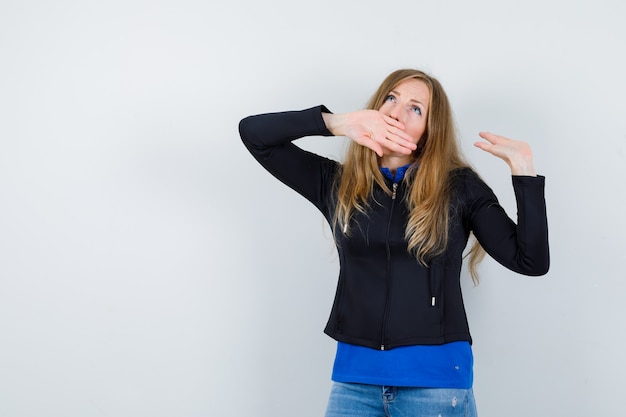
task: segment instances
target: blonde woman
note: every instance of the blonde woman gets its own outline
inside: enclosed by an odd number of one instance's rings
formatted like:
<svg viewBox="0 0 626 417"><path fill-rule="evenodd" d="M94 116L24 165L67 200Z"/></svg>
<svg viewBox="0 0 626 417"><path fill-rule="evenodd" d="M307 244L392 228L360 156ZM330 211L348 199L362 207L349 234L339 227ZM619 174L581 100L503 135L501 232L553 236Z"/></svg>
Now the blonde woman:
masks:
<svg viewBox="0 0 626 417"><path fill-rule="evenodd" d="M544 275L549 269L548 234L544 195L544 177L535 174L530 145L483 131L477 147L505 161L510 167L518 211L517 223L508 217L492 191L464 161L458 147L450 104L438 80L419 70L405 69L392 72L377 89L365 110L333 115L324 105L305 110L249 116L240 122L240 133L245 146L265 169L311 202L321 211L333 229L340 262L340 271L336 295L325 332L338 342L332 377L333 385L326 413L327 417L431 416L477 416L472 389L473 373L472 341L461 294L460 277L463 255L472 233L476 238L469 251L469 267L473 280L478 281L476 267L486 252L507 268L525 275ZM297 148L292 141L305 136L344 136L352 140L343 164Z"/></svg>

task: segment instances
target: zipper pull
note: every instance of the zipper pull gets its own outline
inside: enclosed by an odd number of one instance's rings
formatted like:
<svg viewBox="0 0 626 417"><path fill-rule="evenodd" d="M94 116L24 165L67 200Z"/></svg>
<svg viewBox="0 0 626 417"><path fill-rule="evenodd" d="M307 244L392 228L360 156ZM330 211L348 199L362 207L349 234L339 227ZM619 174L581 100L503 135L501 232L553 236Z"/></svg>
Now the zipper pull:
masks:
<svg viewBox="0 0 626 417"><path fill-rule="evenodd" d="M398 183L393 183L392 188L392 200L395 200L396 196L397 186L398 188Z"/></svg>
<svg viewBox="0 0 626 417"><path fill-rule="evenodd" d="M381 345L380 348L381 351L384 351L385 350L385 346L383 345Z"/></svg>
<svg viewBox="0 0 626 417"><path fill-rule="evenodd" d="M431 306L435 307L434 306L436 305L436 297L434 296L432 296L431 301Z"/></svg>

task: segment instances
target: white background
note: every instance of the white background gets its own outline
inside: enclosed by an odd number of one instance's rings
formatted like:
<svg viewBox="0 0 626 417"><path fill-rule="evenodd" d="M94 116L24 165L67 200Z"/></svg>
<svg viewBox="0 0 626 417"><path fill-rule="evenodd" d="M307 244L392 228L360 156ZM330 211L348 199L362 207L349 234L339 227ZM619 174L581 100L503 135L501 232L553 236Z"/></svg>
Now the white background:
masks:
<svg viewBox="0 0 626 417"><path fill-rule="evenodd" d="M437 76L450 94L464 151L513 217L514 203L507 165L471 146L482 129L531 142L538 171L546 175L552 266L546 278L521 277L488 260L481 265L482 284L474 289L466 272L462 278L475 351L475 391L481 417L623 415L625 254L623 205L626 147L624 59L626 5L621 0L571 1L314 1L65 1L1 0L0 5L0 417L169 416L322 416L326 404L335 343L321 332L329 313L337 276L337 258L326 226L317 210L261 169L243 147L237 133L238 120L252 113L305 108L323 103L336 112L360 109L386 74L400 67L418 67ZM343 140L311 138L299 142L309 149L338 158L343 154Z"/></svg>

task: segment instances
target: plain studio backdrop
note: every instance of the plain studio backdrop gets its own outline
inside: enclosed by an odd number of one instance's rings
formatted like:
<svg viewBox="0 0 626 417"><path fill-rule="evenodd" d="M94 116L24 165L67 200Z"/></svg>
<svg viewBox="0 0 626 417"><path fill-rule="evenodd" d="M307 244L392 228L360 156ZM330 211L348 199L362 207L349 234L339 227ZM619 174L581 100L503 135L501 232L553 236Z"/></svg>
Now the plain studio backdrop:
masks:
<svg viewBox="0 0 626 417"><path fill-rule="evenodd" d="M509 171L505 163L472 147L483 129L532 143L538 172L546 176L552 265L547 277L520 277L488 259L481 266L482 283L474 288L466 271L462 278L475 352L475 389L480 416L622 416L626 305L624 192L626 158L625 7L624 1L356 1L233 1L167 0L59 1L1 0L0 5L0 417L251 416L323 416L336 343L322 333L330 309L339 267L328 227L314 207L262 170L239 142L238 120L250 114L312 107L323 103L336 113L360 109L388 73L400 67L418 67L440 78L451 99L464 153L496 193L511 216L516 217ZM340 159L346 143L340 138L306 138L300 146Z"/></svg>

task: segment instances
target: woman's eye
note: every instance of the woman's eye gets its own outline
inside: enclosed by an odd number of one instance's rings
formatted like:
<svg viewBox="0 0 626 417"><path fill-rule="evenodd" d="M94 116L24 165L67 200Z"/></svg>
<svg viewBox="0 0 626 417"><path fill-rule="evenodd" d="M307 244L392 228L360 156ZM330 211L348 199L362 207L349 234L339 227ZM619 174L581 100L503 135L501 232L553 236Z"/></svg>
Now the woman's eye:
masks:
<svg viewBox="0 0 626 417"><path fill-rule="evenodd" d="M396 99L395 96L391 95L387 95L387 98L386 96L385 101L388 101L395 102Z"/></svg>
<svg viewBox="0 0 626 417"><path fill-rule="evenodd" d="M421 109L417 106L413 106L412 105L411 110L414 112L419 115L423 114L422 113Z"/></svg>

